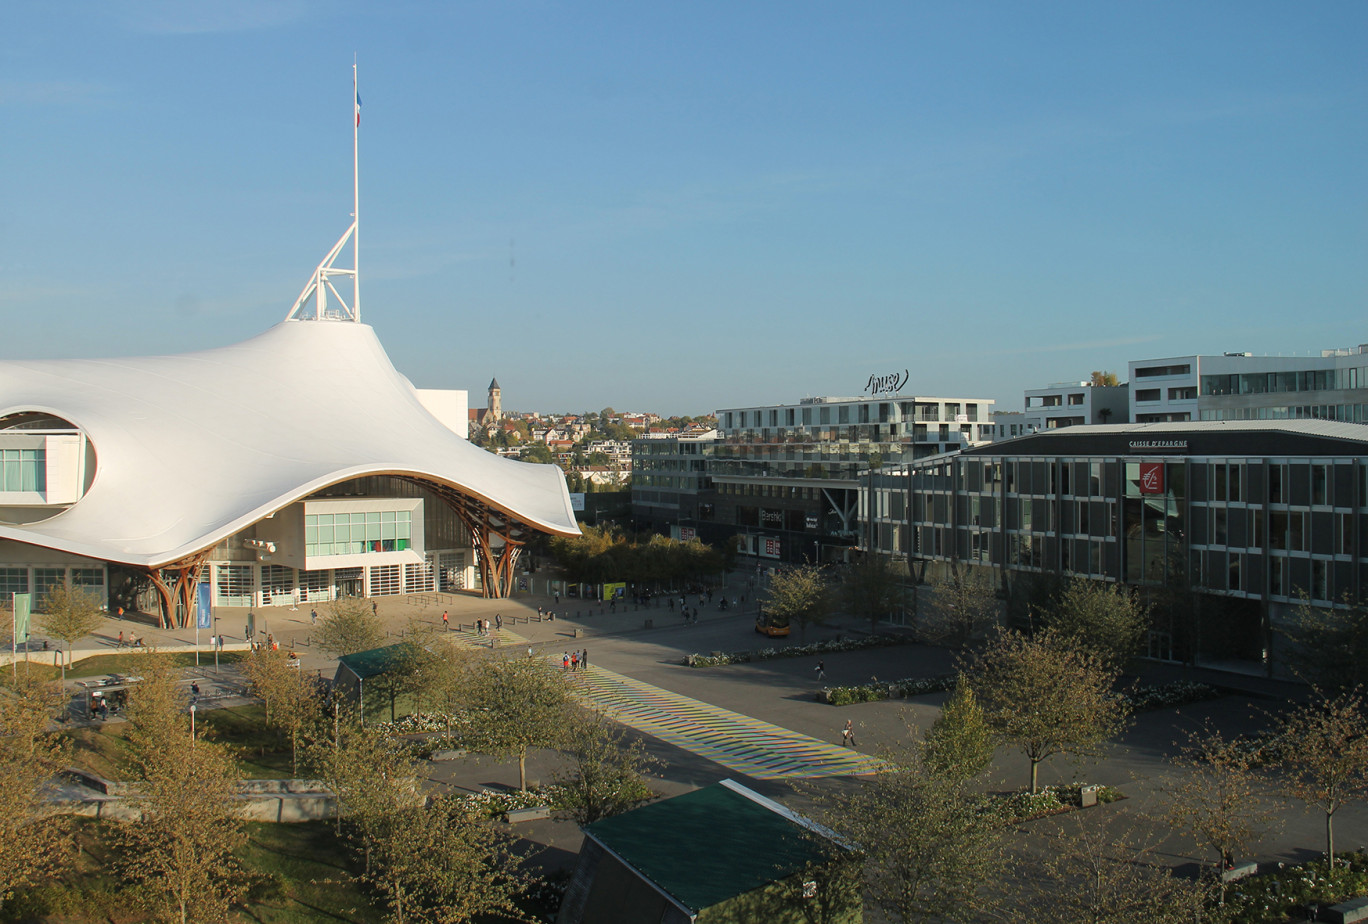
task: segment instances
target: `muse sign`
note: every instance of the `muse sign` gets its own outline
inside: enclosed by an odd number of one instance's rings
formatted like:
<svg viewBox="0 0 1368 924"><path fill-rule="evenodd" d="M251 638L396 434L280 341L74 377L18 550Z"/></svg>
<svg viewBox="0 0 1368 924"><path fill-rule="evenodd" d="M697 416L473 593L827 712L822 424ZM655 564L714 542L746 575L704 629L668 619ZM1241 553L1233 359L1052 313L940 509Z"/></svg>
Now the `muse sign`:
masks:
<svg viewBox="0 0 1368 924"><path fill-rule="evenodd" d="M909 378L909 370L905 369L901 375L895 372L884 374L871 374L864 390L871 395L894 394L900 391L905 385Z"/></svg>

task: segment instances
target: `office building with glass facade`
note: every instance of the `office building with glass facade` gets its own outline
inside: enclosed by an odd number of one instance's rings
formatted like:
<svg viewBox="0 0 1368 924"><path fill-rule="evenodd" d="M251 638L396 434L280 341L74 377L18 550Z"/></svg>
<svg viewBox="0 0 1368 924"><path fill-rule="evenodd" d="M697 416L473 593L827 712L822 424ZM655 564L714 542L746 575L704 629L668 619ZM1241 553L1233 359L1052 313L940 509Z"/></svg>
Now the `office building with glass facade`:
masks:
<svg viewBox="0 0 1368 924"><path fill-rule="evenodd" d="M1271 671L1282 665L1283 631L1301 599L1330 609L1363 600L1368 578L1368 426L1327 421L1228 421L1074 427L1047 431L912 464L874 484L877 549L909 564L925 580L947 575L952 567L972 567L991 573L1011 598L1024 599L1030 587L1077 575L1136 587L1156 609L1147 653L1155 658L1208 663L1240 662Z"/></svg>

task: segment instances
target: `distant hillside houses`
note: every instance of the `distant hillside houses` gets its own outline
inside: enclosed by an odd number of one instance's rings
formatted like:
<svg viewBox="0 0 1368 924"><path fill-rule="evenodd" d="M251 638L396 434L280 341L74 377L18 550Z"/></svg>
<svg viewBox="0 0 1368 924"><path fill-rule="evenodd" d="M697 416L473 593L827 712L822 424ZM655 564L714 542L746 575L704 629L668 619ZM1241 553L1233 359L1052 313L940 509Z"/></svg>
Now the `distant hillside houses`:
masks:
<svg viewBox="0 0 1368 924"><path fill-rule="evenodd" d="M541 462L556 462L570 477L572 484L590 490L598 489L613 490L626 488L630 483L633 440L645 438L700 438L716 432L714 417L665 418L651 412L617 412L611 408L580 414L527 412L504 410L498 380L491 380L487 407L469 409L468 433L471 441L501 456Z"/></svg>

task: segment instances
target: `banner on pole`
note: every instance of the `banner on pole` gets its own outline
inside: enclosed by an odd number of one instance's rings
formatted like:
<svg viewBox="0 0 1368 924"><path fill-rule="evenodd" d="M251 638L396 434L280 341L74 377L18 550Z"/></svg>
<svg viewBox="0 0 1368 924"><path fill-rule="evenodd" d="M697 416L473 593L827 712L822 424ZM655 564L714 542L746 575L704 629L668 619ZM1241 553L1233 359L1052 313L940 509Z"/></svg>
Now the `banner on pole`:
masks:
<svg viewBox="0 0 1368 924"><path fill-rule="evenodd" d="M211 585L207 582L201 582L197 588L197 628L212 628L211 602Z"/></svg>
<svg viewBox="0 0 1368 924"><path fill-rule="evenodd" d="M19 645L27 643L30 629L31 605L32 597L31 593L14 593L12 597L14 620L14 644Z"/></svg>

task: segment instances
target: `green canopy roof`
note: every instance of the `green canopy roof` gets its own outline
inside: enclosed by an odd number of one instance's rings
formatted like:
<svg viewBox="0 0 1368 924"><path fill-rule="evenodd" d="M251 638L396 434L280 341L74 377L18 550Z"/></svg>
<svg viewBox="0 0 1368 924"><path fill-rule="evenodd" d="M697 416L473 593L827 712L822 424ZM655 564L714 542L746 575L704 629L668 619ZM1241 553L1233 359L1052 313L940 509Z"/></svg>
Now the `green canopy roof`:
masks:
<svg viewBox="0 0 1368 924"><path fill-rule="evenodd" d="M820 828L730 780L593 823L583 830L693 914L798 872L810 862L822 863L830 858L831 848L837 847Z"/></svg>
<svg viewBox="0 0 1368 924"><path fill-rule="evenodd" d="M339 665L344 666L360 679L364 680L385 673L400 664L406 653L408 646L401 643L342 656L339 660Z"/></svg>

